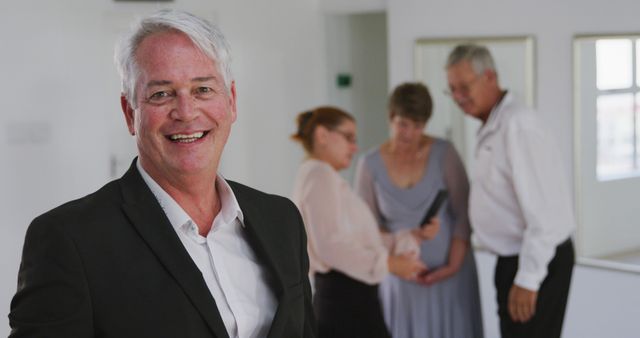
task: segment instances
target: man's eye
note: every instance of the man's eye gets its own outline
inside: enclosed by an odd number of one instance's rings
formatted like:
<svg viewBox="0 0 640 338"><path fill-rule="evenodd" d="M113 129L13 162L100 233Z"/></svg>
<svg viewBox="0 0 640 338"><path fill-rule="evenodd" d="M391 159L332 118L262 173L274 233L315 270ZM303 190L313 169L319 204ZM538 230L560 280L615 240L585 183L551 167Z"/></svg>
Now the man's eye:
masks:
<svg viewBox="0 0 640 338"><path fill-rule="evenodd" d="M198 87L196 90L197 94L208 94L213 93L213 89L209 87Z"/></svg>
<svg viewBox="0 0 640 338"><path fill-rule="evenodd" d="M150 99L158 99L168 97L169 95L168 93L163 91L164 92L157 92L151 95Z"/></svg>
<svg viewBox="0 0 640 338"><path fill-rule="evenodd" d="M172 97L170 93L165 91L160 91L154 93L148 97L147 102L154 103L160 103L165 102L168 98Z"/></svg>

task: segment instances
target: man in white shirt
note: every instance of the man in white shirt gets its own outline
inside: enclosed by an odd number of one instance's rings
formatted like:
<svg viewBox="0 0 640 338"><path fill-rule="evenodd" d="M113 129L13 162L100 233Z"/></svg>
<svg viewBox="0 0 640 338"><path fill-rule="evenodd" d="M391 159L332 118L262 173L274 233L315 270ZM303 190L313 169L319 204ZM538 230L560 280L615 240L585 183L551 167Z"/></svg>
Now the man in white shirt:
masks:
<svg viewBox="0 0 640 338"><path fill-rule="evenodd" d="M470 198L470 219L477 241L499 256L496 267L495 280L502 337L560 337L574 262L574 251L570 236L575 226L572 202L557 146L534 111L518 103L511 93L501 89L492 56L485 47L474 45L459 45L450 53L446 67L450 92L453 99L465 113L482 121L475 153L475 171L472 175Z"/></svg>
<svg viewBox="0 0 640 338"><path fill-rule="evenodd" d="M18 280L18 290L12 302L10 315L11 337L86 338L93 337L246 338L315 337L315 326L312 313L305 231L300 215L292 202L284 198L263 193L225 179L217 173L221 155L236 117L236 88L229 67L230 57L227 42L219 30L204 20L186 12L163 10L140 20L116 51L116 60L122 79L123 90L121 104L129 131L136 141L139 155L125 175L84 198L67 203L36 218L28 228Z"/></svg>

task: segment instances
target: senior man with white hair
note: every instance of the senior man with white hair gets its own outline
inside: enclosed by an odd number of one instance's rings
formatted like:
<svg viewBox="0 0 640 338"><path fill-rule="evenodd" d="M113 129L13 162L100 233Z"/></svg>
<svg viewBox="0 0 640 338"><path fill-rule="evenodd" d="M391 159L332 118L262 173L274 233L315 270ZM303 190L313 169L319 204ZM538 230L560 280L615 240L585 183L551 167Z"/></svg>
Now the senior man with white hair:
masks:
<svg viewBox="0 0 640 338"><path fill-rule="evenodd" d="M304 226L296 207L288 199L263 193L225 179L217 173L221 155L236 117L236 88L229 67L230 58L227 44L221 32L204 20L185 12L163 10L141 20L116 51L116 60L122 79L123 91L121 104L129 131L136 141L139 154L123 177L109 183L94 193L56 208L36 218L28 228L18 279L18 290L12 302L10 315L11 337L81 338L86 337L165 337L169 338L236 337L315 337Z"/></svg>
<svg viewBox="0 0 640 338"><path fill-rule="evenodd" d="M520 104L514 95L500 87L493 59L486 47L471 44L457 46L449 55L446 67L450 93L453 99L465 113L481 121L475 153L475 169L471 176L469 215L474 234L481 244L499 256L495 272L495 280L502 337L542 337L547 338L560 337L574 262L574 251L571 236L575 223L571 198L557 146L535 111Z"/></svg>

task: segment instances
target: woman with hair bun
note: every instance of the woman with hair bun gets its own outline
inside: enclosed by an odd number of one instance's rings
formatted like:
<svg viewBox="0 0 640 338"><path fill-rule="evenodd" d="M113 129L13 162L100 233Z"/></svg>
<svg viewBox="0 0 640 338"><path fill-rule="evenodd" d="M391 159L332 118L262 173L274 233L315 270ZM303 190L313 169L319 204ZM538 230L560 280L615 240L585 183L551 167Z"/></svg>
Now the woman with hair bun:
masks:
<svg viewBox="0 0 640 338"><path fill-rule="evenodd" d="M409 231L383 236L379 232L377 222L365 202L358 197L338 172L349 167L357 150L355 121L351 115L335 107L321 107L297 115L298 130L291 138L301 144L308 155L299 168L294 187L293 198L300 210L307 230L310 273L315 283L314 307L319 329L319 337L343 338L390 338L384 322L378 297L377 284L390 272L405 280L415 280L426 268L417 258L416 253L407 252L401 255L390 255L389 250L400 240L417 240L429 235ZM432 231L438 227L436 218Z"/></svg>

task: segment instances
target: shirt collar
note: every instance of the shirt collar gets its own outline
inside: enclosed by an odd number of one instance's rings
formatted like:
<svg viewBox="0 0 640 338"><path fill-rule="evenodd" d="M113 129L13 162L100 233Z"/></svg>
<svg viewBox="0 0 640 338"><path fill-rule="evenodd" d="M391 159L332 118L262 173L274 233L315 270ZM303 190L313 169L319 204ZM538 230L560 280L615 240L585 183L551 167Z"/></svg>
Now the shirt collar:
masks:
<svg viewBox="0 0 640 338"><path fill-rule="evenodd" d="M219 172L216 176L216 187L221 203L221 207L220 216L221 214L225 223L231 223L235 218L239 219L242 226L244 227L244 217L234 193L227 181L226 181Z"/></svg>
<svg viewBox="0 0 640 338"><path fill-rule="evenodd" d="M495 105L492 109L489 115L487 122L478 129L477 135L479 139L488 134L492 132L499 126L501 119L501 112L503 107L509 105L513 98L511 92L507 91L499 101Z"/></svg>
<svg viewBox="0 0 640 338"><path fill-rule="evenodd" d="M175 229L179 229L194 224L190 217L178 203L149 175L140 164L139 159L136 163L137 168L145 182L155 196L170 222ZM234 193L229 185L221 175L217 173L215 182L219 200L220 198L221 208L219 213L216 217L221 216L224 224L231 224L237 218L240 222L241 226L244 227L244 218Z"/></svg>

